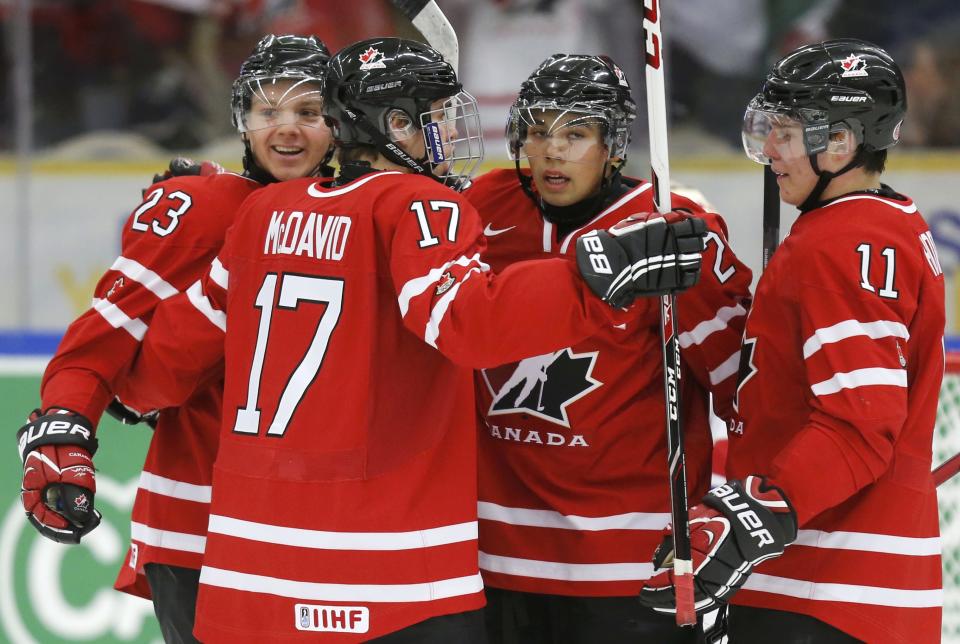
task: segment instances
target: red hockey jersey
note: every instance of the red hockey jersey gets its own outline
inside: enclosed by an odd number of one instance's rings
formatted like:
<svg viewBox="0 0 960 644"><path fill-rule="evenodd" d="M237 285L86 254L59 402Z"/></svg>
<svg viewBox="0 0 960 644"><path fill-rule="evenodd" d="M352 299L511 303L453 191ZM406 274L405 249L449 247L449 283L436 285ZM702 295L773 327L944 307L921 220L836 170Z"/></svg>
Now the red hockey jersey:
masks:
<svg viewBox="0 0 960 644"><path fill-rule="evenodd" d="M653 569L650 560L670 515L659 307L649 307L621 325L607 325L591 337L557 351L538 355L531 349L521 361L478 372L476 382L481 420L479 490L481 568L486 584L509 590L583 596L634 596ZM709 235L699 285L677 298L684 374L682 391L689 495L696 500L709 486L711 473L708 392L712 392L720 415L728 418L735 386L740 343L750 295L751 272L729 249L724 221L674 194L674 206L691 208L708 221ZM650 182L634 182L629 191L591 221L561 238L521 189L515 171L502 170L481 176L466 194L483 217L488 247L484 256L495 271L525 259L575 256L576 238L592 230L608 228L630 214L655 210Z"/></svg>
<svg viewBox="0 0 960 644"><path fill-rule="evenodd" d="M141 205L131 215L123 229L121 255L99 281L92 308L71 325L42 379L42 407L59 406L79 412L96 424L135 355L159 302L181 291L201 277L221 245L238 205L260 184L235 174L226 173L204 177L187 176L170 179L149 188ZM193 568L200 568L209 509L211 471L220 419L222 381L218 377L177 408L161 411L142 472L132 514L131 546L115 587L147 598L151 596L142 569L145 563L161 563Z"/></svg>
<svg viewBox="0 0 960 644"><path fill-rule="evenodd" d="M211 514L197 610L196 634L202 641L283 641L317 635L354 641L380 636L434 616L476 609L484 604L477 562L476 449L472 367L488 366L572 344L629 315L609 308L582 284L573 262L565 258L514 266L495 277L481 258L483 238L478 214L462 197L426 177L376 171L334 188L308 179L270 186L249 197L205 279L159 309L132 374L158 386L130 399L138 406L174 405L225 356L226 378L220 449L215 464Z"/></svg>
<svg viewBox="0 0 960 644"><path fill-rule="evenodd" d="M748 320L740 366L737 415L730 427L728 474L733 478L762 473L783 489L799 516L799 539L779 558L760 564L732 603L806 613L867 642L939 642L941 614L941 567L936 490L931 477L931 442L943 369L944 281L931 233L913 202L905 197L855 192L800 216L759 281L754 305Z"/></svg>

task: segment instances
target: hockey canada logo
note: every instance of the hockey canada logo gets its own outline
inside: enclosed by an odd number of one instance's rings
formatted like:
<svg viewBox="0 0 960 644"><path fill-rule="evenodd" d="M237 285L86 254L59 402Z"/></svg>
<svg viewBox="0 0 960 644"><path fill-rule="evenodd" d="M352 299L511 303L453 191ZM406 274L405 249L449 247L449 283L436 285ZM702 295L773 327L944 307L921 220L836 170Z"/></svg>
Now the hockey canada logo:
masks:
<svg viewBox="0 0 960 644"><path fill-rule="evenodd" d="M122 277L117 278L111 287L107 292L104 299L108 299L112 297L114 293L123 288L124 284L124 277L120 276Z"/></svg>
<svg viewBox="0 0 960 644"><path fill-rule="evenodd" d="M613 69L618 80L619 85L625 87L629 87L627 80L623 71L619 67L614 64Z"/></svg>
<svg viewBox="0 0 960 644"><path fill-rule="evenodd" d="M359 60L361 63L360 70L367 70L377 68L385 68L386 66L383 60L383 53L379 50L370 46L366 51L359 55Z"/></svg>
<svg viewBox="0 0 960 644"><path fill-rule="evenodd" d="M751 378L759 371L754 361L757 339L755 338L745 338L742 343L738 371L738 383L733 403L734 410L739 412L739 395L742 389Z"/></svg>
<svg viewBox="0 0 960 644"><path fill-rule="evenodd" d="M89 500L86 494L82 493L75 497L74 502L74 510L77 512L87 512L89 509Z"/></svg>
<svg viewBox="0 0 960 644"><path fill-rule="evenodd" d="M841 75L843 77L863 77L868 75L866 71L866 64L865 60L855 54L850 54L849 56L840 62L842 69L844 70Z"/></svg>
<svg viewBox="0 0 960 644"><path fill-rule="evenodd" d="M483 378L493 398L488 412L489 416L517 413L524 413L570 428L567 412L567 407L603 384L591 376L599 352L576 354L568 348L558 352L525 359L520 362L482 371Z"/></svg>
<svg viewBox="0 0 960 644"><path fill-rule="evenodd" d="M441 276L441 281L439 281L436 290L436 295L438 296L443 294L451 288L456 281L456 278L448 271Z"/></svg>

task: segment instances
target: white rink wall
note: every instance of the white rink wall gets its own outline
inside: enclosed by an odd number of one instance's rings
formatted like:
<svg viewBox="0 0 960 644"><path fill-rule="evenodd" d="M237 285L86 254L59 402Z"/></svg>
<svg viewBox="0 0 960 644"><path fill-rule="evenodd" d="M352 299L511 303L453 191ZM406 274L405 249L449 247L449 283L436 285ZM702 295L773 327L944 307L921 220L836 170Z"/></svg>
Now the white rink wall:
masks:
<svg viewBox="0 0 960 644"><path fill-rule="evenodd" d="M168 159L160 158L122 162L39 162L33 167L29 182L29 258L24 266L17 263L18 219L15 215L20 189L12 163L0 161L0 286L0 330L60 331L88 306L96 280L119 253L120 229L129 213L140 203L140 193L155 172L165 167ZM958 334L960 323L957 270L960 266L960 156L904 153L898 150L891 155L891 167L883 178L894 188L913 197L931 225L948 282L948 334ZM731 244L740 257L758 273L761 253L762 172L758 166L733 153L725 156L697 157L674 157L673 180L699 189L724 217L729 225ZM796 215L795 208L783 206L781 235L785 235ZM629 167L630 174L646 175L645 161L637 155ZM28 311L18 311L19 289L25 289ZM490 153L498 152L497 140L487 146Z"/></svg>

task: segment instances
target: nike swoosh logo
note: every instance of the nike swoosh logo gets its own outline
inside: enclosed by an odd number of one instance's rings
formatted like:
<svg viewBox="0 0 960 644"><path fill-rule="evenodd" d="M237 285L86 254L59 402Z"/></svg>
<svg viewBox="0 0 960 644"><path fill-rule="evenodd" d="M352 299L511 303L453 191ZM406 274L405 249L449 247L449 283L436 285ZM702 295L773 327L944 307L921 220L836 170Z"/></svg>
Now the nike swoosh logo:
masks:
<svg viewBox="0 0 960 644"><path fill-rule="evenodd" d="M497 230L493 228L491 224L487 224L483 231L484 235L490 237L502 234L511 230L517 226L512 226L502 229Z"/></svg>

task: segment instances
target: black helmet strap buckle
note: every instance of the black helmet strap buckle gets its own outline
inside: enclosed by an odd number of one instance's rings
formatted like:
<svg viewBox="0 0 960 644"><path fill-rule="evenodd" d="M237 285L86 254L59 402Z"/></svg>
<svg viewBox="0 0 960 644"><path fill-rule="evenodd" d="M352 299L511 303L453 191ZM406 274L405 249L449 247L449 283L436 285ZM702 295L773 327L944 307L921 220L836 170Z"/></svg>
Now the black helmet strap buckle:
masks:
<svg viewBox="0 0 960 644"><path fill-rule="evenodd" d="M843 167L835 172L828 171L820 169L816 154L811 154L808 158L814 173L818 176L818 180L811 192L804 201L797 207L801 212L805 212L814 208L819 205L820 199L828 184L836 177L864 164L865 150L861 145L857 150L852 159Z"/></svg>

